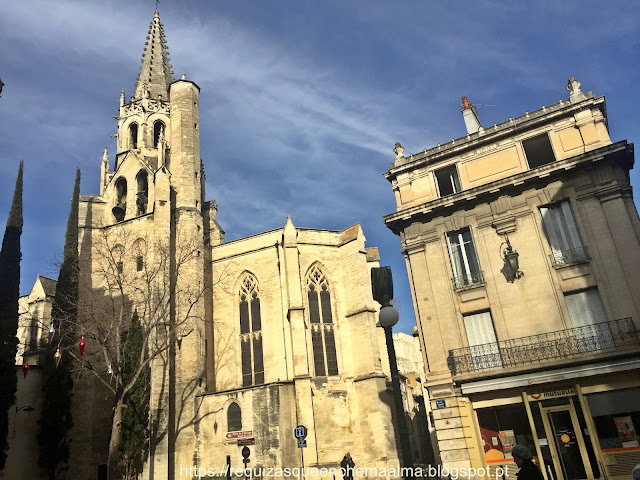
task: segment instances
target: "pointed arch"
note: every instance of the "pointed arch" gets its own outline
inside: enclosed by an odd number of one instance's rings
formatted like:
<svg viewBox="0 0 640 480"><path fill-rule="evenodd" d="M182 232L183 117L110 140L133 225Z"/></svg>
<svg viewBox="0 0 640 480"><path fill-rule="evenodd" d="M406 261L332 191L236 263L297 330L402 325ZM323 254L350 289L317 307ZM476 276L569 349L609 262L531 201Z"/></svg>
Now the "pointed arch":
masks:
<svg viewBox="0 0 640 480"><path fill-rule="evenodd" d="M242 431L242 416L241 407L236 402L232 402L227 409L227 432L236 431Z"/></svg>
<svg viewBox="0 0 640 480"><path fill-rule="evenodd" d="M242 376L242 386L260 385L264 383L263 344L261 330L261 316L260 293L257 278L251 272L243 272L238 292L241 352Z"/></svg>
<svg viewBox="0 0 640 480"><path fill-rule="evenodd" d="M157 149L161 131L164 132L163 135L166 135L166 127L165 123L161 120L156 120L153 125L154 126L153 131L153 145L155 149L156 147Z"/></svg>
<svg viewBox="0 0 640 480"><path fill-rule="evenodd" d="M317 262L310 267L306 276L306 288L308 301L309 321L310 319L315 376L331 376L338 375L338 367L336 351L330 285L323 267Z"/></svg>
<svg viewBox="0 0 640 480"><path fill-rule="evenodd" d="M136 198L137 214L141 215L145 214L147 210L148 198L148 173L145 169L141 169L136 176L136 181L137 189Z"/></svg>
<svg viewBox="0 0 640 480"><path fill-rule="evenodd" d="M128 128L129 132L129 143L130 149L137 149L138 147L138 124L135 122L131 122Z"/></svg>

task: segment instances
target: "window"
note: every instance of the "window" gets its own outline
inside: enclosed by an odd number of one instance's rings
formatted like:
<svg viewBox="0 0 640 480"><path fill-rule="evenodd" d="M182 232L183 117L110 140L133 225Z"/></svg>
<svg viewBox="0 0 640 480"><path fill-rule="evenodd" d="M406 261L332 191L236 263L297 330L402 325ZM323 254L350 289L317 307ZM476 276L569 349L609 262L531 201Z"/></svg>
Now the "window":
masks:
<svg viewBox="0 0 640 480"><path fill-rule="evenodd" d="M137 147L138 131L138 127L137 123L132 123L129 125L130 147L132 149L136 149Z"/></svg>
<svg viewBox="0 0 640 480"><path fill-rule="evenodd" d="M565 299L569 313L574 329L578 352L587 353L615 348L615 343L611 332L597 288L592 288L578 292L569 294L565 294Z"/></svg>
<svg viewBox="0 0 640 480"><path fill-rule="evenodd" d="M241 408L237 403L234 402L229 405L227 412L227 429L229 432L236 431L241 431L242 427Z"/></svg>
<svg viewBox="0 0 640 480"><path fill-rule="evenodd" d="M485 457L487 462L496 463L513 458L511 452L514 445L522 445L527 447L533 455L536 455L536 449L526 410L524 404L504 405L495 407L476 409L483 444Z"/></svg>
<svg viewBox="0 0 640 480"><path fill-rule="evenodd" d="M338 375L338 366L336 352L334 329L332 319L331 296L327 279L319 266L314 264L307 275L307 288L309 307L315 375L320 376L331 376Z"/></svg>
<svg viewBox="0 0 640 480"><path fill-rule="evenodd" d="M435 171L434 172L440 198L442 197L456 193L462 190L456 166L452 165Z"/></svg>
<svg viewBox="0 0 640 480"><path fill-rule="evenodd" d="M123 263L122 261L118 261L116 265L117 267L117 272L118 274L122 274L123 272Z"/></svg>
<svg viewBox="0 0 640 480"><path fill-rule="evenodd" d="M531 169L554 162L555 158L548 134L544 133L544 134L522 141L522 144L528 164Z"/></svg>
<svg viewBox="0 0 640 480"><path fill-rule="evenodd" d="M136 268L138 272L142 271L143 269L143 257L140 255L139 254L136 258Z"/></svg>
<svg viewBox="0 0 640 480"><path fill-rule="evenodd" d="M261 332L261 320L259 290L257 280L252 274L247 273L242 280L239 295L240 328L241 342L242 386L260 385L264 383L263 346Z"/></svg>
<svg viewBox="0 0 640 480"><path fill-rule="evenodd" d="M587 395L589 407L597 431L599 444L602 450L615 449L637 449L639 445L638 438L640 434L640 405L637 400L640 396L640 387L630 388L603 392Z"/></svg>
<svg viewBox="0 0 640 480"><path fill-rule="evenodd" d="M502 361L490 312L484 312L475 314L465 315L463 318L472 360L475 371L479 371L493 369L502 367Z"/></svg>
<svg viewBox="0 0 640 480"><path fill-rule="evenodd" d="M136 177L137 191L136 198L137 214L142 215L146 213L148 200L148 174L146 170L141 170Z"/></svg>
<svg viewBox="0 0 640 480"><path fill-rule="evenodd" d="M569 201L565 200L553 205L540 207L545 232L552 252L551 257L554 266L560 266L568 264L586 261L588 258L586 251L582 244L572 213Z"/></svg>
<svg viewBox="0 0 640 480"><path fill-rule="evenodd" d="M157 148L161 137L161 135L163 140L164 138L165 125L162 121L158 120L154 122L154 131L153 144L154 148Z"/></svg>
<svg viewBox="0 0 640 480"><path fill-rule="evenodd" d="M482 283L483 281L470 229L466 227L458 231L447 233L446 238L452 267L454 284L457 289L476 284Z"/></svg>
<svg viewBox="0 0 640 480"><path fill-rule="evenodd" d="M117 221L123 221L126 214L127 190L127 182L125 178L122 177L117 180L115 184L116 192L116 205L113 207L112 212L115 217Z"/></svg>

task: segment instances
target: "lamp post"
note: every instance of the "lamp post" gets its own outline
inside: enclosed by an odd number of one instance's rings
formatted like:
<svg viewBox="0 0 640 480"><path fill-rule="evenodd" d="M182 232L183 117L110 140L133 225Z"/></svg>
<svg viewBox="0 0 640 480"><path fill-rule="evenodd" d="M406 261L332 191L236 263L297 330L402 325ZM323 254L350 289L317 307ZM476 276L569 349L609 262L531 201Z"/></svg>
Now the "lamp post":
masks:
<svg viewBox="0 0 640 480"><path fill-rule="evenodd" d="M389 302L393 297L392 275L390 267L372 268L372 288L374 299L382 305L379 315L379 322L385 333L386 343L389 360L395 409L402 460L402 465L406 473L405 478L412 478L413 461L409 439L409 434L402 400L395 348L393 343L392 328L398 321L399 315L397 311Z"/></svg>

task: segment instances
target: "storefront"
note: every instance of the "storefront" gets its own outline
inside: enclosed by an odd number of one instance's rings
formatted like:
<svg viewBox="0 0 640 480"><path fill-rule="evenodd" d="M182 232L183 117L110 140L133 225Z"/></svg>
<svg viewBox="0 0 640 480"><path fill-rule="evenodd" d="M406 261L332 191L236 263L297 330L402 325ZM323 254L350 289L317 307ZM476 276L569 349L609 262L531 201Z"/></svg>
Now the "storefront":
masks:
<svg viewBox="0 0 640 480"><path fill-rule="evenodd" d="M475 414L478 445L484 452L484 461L490 472L503 471L505 479L514 479L517 468L513 462L511 452L514 445L519 444L529 448L547 480L592 480L602 478L607 480L628 479L634 466L640 463L640 372L629 364L609 365L611 371L603 375L586 375L587 372L598 373L596 365L577 367L569 379L568 372L545 373L533 376L523 375L493 380L463 384L462 391L471 400Z"/></svg>

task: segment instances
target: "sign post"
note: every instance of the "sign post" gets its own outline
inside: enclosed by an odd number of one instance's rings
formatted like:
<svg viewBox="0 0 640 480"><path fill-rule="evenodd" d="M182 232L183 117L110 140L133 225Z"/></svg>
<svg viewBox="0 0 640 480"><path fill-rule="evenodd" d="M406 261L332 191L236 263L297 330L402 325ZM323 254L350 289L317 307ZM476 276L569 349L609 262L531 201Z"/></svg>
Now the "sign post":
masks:
<svg viewBox="0 0 640 480"><path fill-rule="evenodd" d="M249 447L247 446L243 446L241 453L243 457L244 468L245 478L246 480L246 471L248 467L249 461L249 457L251 452Z"/></svg>
<svg viewBox="0 0 640 480"><path fill-rule="evenodd" d="M306 441L305 439L307 435L307 428L302 425L298 425L294 430L294 435L298 442L298 447L301 453L301 461L302 467L301 471L300 480L304 480L304 459L303 448L306 448Z"/></svg>

